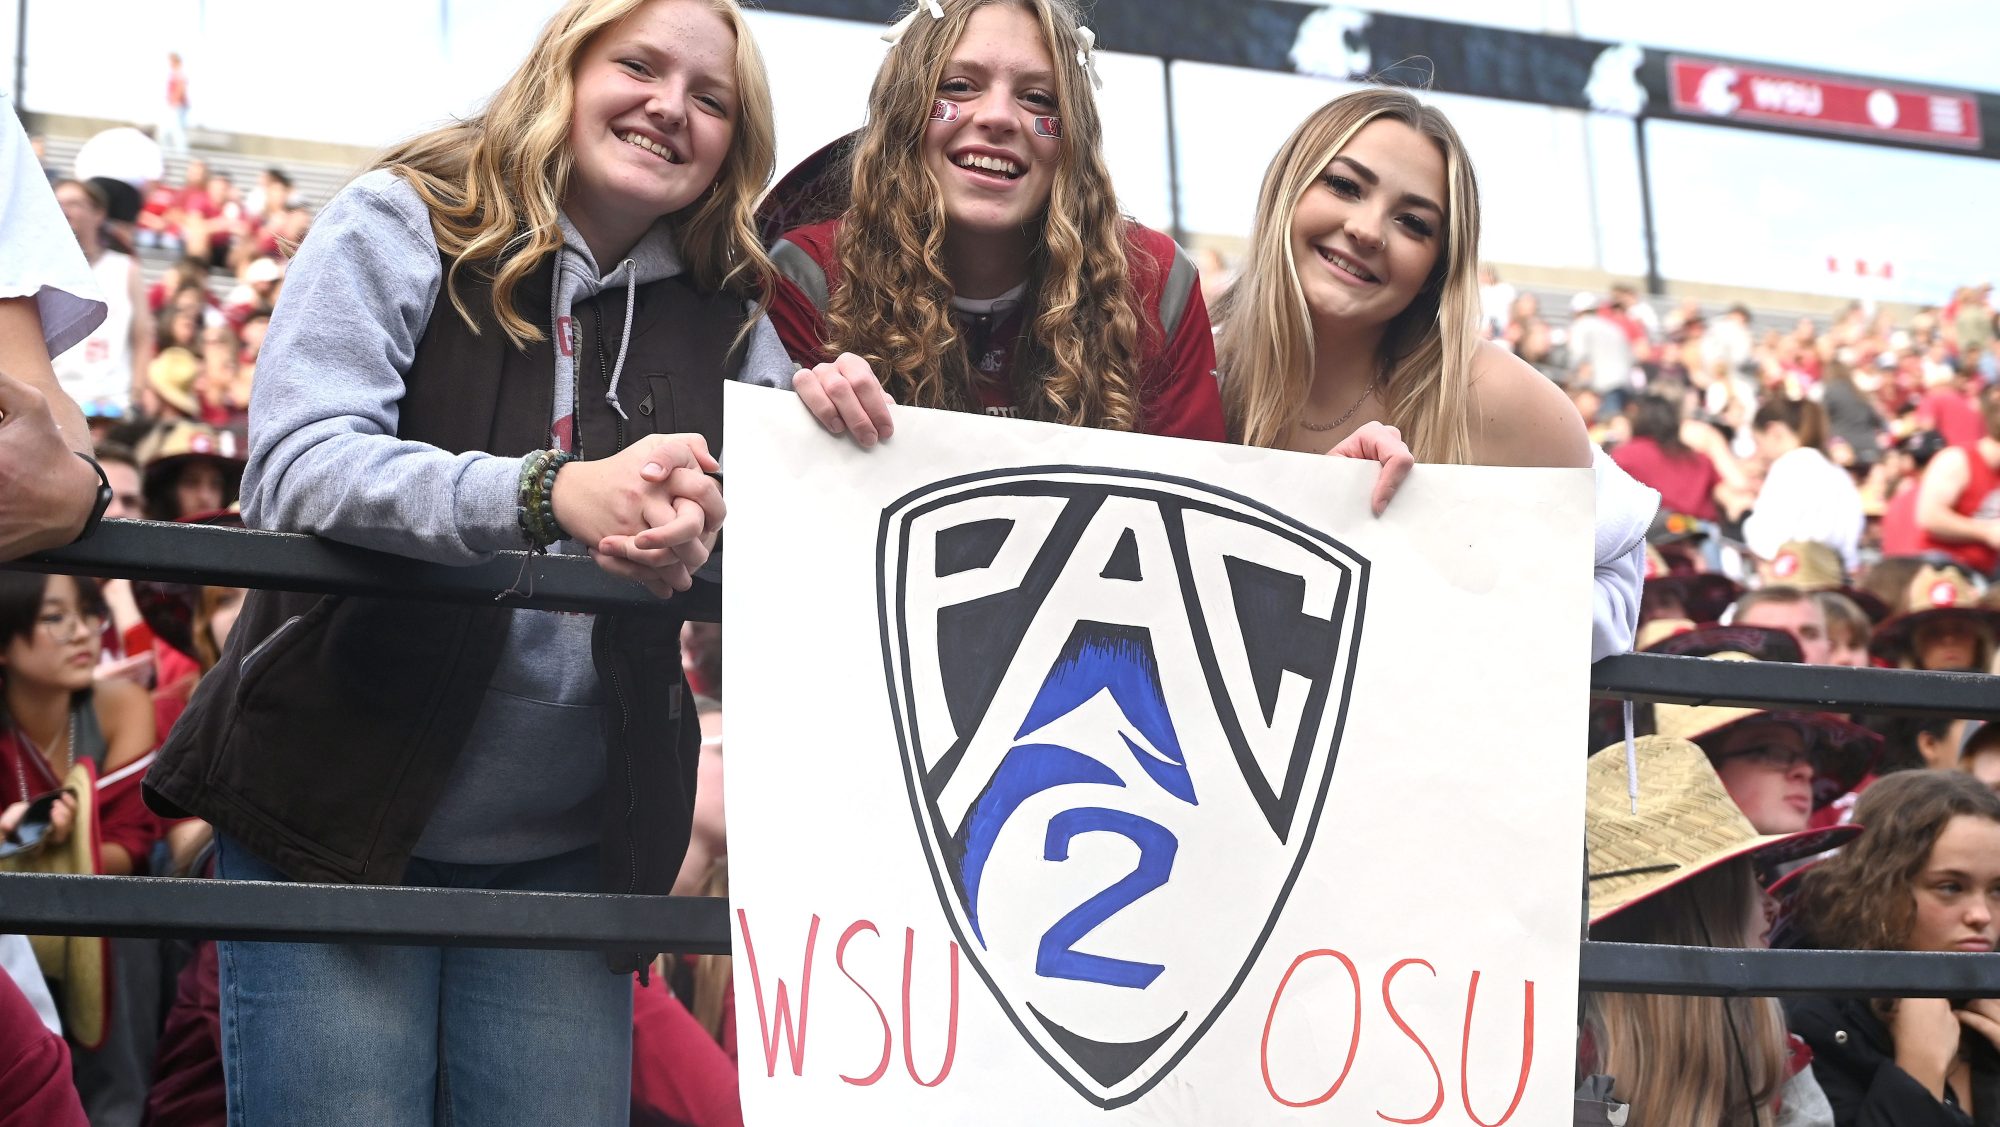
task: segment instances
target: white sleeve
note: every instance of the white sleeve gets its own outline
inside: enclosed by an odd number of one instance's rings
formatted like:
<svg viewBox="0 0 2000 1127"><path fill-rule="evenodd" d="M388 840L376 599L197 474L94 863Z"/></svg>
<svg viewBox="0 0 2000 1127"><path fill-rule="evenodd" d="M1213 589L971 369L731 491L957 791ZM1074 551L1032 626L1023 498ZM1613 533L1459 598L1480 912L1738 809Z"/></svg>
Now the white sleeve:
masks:
<svg viewBox="0 0 2000 1127"><path fill-rule="evenodd" d="M1742 521L1744 541L1754 555L1763 560L1773 559L1786 541L1797 539L1795 514L1810 507L1812 501L1804 461L1789 454L1777 459L1772 463L1758 492L1754 508Z"/></svg>
<svg viewBox="0 0 2000 1127"><path fill-rule="evenodd" d="M1600 448L1594 448L1592 467L1596 485L1595 516L1595 554L1591 661L1630 650L1636 634L1644 574L1646 535L1660 503L1659 493L1633 479Z"/></svg>
<svg viewBox="0 0 2000 1127"><path fill-rule="evenodd" d="M107 317L107 307L80 248L63 215L34 156L10 100L0 96L0 248L0 298L35 297L48 356L55 357L87 337Z"/></svg>
<svg viewBox="0 0 2000 1127"><path fill-rule="evenodd" d="M40 966L27 939L20 934L0 934L0 970L15 983L49 1031L61 1036L62 1030L60 1020Z"/></svg>

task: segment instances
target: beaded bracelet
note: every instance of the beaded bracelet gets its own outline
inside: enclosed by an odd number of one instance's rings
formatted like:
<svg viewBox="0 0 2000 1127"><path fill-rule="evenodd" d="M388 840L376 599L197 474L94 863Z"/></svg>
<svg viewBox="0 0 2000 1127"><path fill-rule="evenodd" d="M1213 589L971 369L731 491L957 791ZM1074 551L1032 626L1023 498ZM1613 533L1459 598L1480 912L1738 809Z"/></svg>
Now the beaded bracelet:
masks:
<svg viewBox="0 0 2000 1127"><path fill-rule="evenodd" d="M532 551L543 552L552 544L568 537L553 514L552 494L554 481L561 467L574 459L574 455L564 451L551 449L533 453L524 457L517 495L517 519L520 528Z"/></svg>

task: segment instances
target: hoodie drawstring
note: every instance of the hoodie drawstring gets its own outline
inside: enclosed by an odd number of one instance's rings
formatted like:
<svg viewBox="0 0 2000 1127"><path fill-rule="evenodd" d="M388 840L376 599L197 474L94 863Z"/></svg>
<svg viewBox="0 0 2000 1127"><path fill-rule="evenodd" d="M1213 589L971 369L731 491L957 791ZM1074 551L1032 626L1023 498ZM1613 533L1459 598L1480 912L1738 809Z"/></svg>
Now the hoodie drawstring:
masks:
<svg viewBox="0 0 2000 1127"><path fill-rule="evenodd" d="M621 269L626 273L627 307L622 328L620 345L610 373L605 398L606 403L623 419L630 420L618 397L617 390L628 350L636 301L636 263L628 258L621 265Z"/></svg>
<svg viewBox="0 0 2000 1127"><path fill-rule="evenodd" d="M1635 706L1631 698L1622 701L1628 788L1632 814L1637 815L1639 811L1639 783L1634 732L1635 726Z"/></svg>
<svg viewBox="0 0 2000 1127"><path fill-rule="evenodd" d="M619 270L625 273L627 296L627 307L618 351L608 379L608 385L604 398L606 403L621 419L629 421L629 415L623 407L617 393L617 388L628 353L636 304L636 262L629 258L620 264ZM550 323L554 332L561 332L561 300L564 289L563 276L570 268L568 256L571 252L565 247L557 253L556 273L551 293ZM567 342L559 342L560 348Z"/></svg>

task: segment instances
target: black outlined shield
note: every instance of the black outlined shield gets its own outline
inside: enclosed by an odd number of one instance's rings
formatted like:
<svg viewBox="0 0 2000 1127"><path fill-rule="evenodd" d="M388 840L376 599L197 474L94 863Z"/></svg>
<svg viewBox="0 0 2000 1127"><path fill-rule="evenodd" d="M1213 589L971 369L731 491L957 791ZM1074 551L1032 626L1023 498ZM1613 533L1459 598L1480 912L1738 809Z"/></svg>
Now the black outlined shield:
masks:
<svg viewBox="0 0 2000 1127"><path fill-rule="evenodd" d="M884 511L877 553L884 657L913 812L945 912L969 958L1026 1041L1085 1098L1108 1109L1138 1100L1193 1048L1242 984L1276 922L1311 844L1333 773L1359 646L1369 563L1332 538L1246 498L1179 478L1097 468L1039 467L951 478L907 495Z"/></svg>

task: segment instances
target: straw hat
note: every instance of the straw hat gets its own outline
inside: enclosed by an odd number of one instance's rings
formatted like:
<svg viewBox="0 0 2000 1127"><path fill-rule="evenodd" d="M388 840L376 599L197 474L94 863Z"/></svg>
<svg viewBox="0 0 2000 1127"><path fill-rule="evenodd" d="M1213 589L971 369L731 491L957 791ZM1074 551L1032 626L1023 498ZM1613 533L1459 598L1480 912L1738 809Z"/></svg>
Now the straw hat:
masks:
<svg viewBox="0 0 2000 1127"><path fill-rule="evenodd" d="M1880 735L1833 713L1772 710L1722 705L1656 704L1654 710L1656 731L1666 737L1695 742L1737 723L1754 718L1790 724L1799 730L1814 767L1813 803L1815 811L1851 790L1877 765L1882 744ZM1757 660L1746 653L1724 651L1707 655L1712 660L1751 662Z"/></svg>
<svg viewBox="0 0 2000 1127"><path fill-rule="evenodd" d="M1636 634L1634 649L1643 652L1651 651L1669 639L1698 629L1696 623L1688 618L1654 618L1640 625Z"/></svg>
<svg viewBox="0 0 2000 1127"><path fill-rule="evenodd" d="M63 996L62 1014L65 1035L77 1045L93 1051L103 1044L108 1017L109 944L102 936L37 935L28 937L43 973ZM97 824L95 765L88 759L75 763L64 780L63 789L78 797L70 834L62 845L51 845L45 838L41 848L0 861L0 868L8 871L85 875L101 872L100 842Z"/></svg>
<svg viewBox="0 0 2000 1127"><path fill-rule="evenodd" d="M1776 582L1805 591L1838 590L1846 585L1845 571L1838 553L1826 544L1810 541L1790 541L1781 545L1769 563L1769 572Z"/></svg>
<svg viewBox="0 0 2000 1127"><path fill-rule="evenodd" d="M1807 592L1836 592L1856 603L1872 622L1879 623L1887 616L1888 609L1875 594L1849 584L1840 556L1831 546L1811 541L1790 541L1781 545L1767 567L1774 583Z"/></svg>
<svg viewBox="0 0 2000 1127"><path fill-rule="evenodd" d="M163 349L148 366L147 378L151 387L165 402L185 416L193 417L199 414L200 406L194 386L201 372L200 360L187 349L176 346Z"/></svg>
<svg viewBox="0 0 2000 1127"><path fill-rule="evenodd" d="M234 497L239 487L245 464L235 433L189 420L177 420L159 425L139 445L136 456L142 467L142 491L150 508L167 508L165 502L182 466L195 459L207 459L216 463L223 472L226 497Z"/></svg>
<svg viewBox="0 0 2000 1127"><path fill-rule="evenodd" d="M1760 835L1729 796L1704 753L1689 741L1650 735L1635 741L1638 785L1637 814L1629 793L1625 744L1615 743L1590 756L1587 771L1587 833L1590 923L1595 924L1640 901L1731 860L1747 856L1772 865L1818 853L1852 839L1861 830L1850 825L1783 835Z"/></svg>
<svg viewBox="0 0 2000 1127"><path fill-rule="evenodd" d="M1912 579L1906 605L1912 609L1881 624L1871 638L1870 649L1874 656L1898 664L1914 661L1913 634L1918 627L1944 617L1962 616L1987 634L1985 661L1991 661L1994 642L2000 638L2000 612L1981 606L1981 593L1963 573L1954 567L1925 566Z"/></svg>

